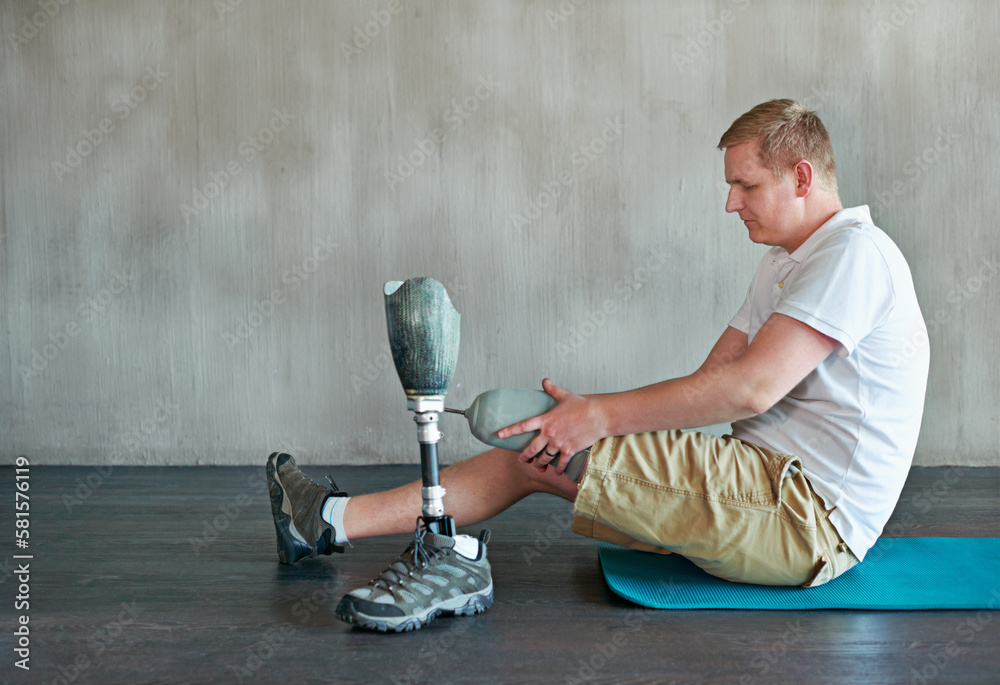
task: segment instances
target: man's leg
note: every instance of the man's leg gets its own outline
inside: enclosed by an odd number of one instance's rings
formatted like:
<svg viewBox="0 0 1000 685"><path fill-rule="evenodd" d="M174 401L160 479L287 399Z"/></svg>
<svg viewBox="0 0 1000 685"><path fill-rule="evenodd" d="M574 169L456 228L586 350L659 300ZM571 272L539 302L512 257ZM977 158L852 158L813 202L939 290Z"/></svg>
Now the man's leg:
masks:
<svg viewBox="0 0 1000 685"><path fill-rule="evenodd" d="M344 549L340 543L359 538L403 533L416 529L412 544L369 584L346 594L334 611L340 619L367 629L396 632L420 628L439 615L472 615L487 610L493 602L492 572L487 557L488 530L476 538L466 535L445 536L428 531L416 522L423 509L422 482L418 481L392 490L350 498L331 481L329 487L320 485L301 472L290 455L274 453L267 461L268 484L278 541L278 557L284 564ZM442 470L441 483L447 489L445 508L459 526L466 526L494 516L529 494L542 491L574 501L578 484L550 468L519 463L515 452L493 449Z"/></svg>
<svg viewBox="0 0 1000 685"><path fill-rule="evenodd" d="M413 542L401 555L366 586L349 592L339 603L335 612L339 618L357 626L378 631L402 631L420 628L439 615L474 615L490 608L493 597L492 571L487 556L488 531L483 531L478 538L460 534L453 537L431 533L417 524ZM466 526L494 516L533 492L546 492L573 500L577 484L565 476L557 476L552 469L541 470L518 461L516 452L494 449L456 464L441 471L441 482L447 490L445 508L459 526ZM411 531L422 508L421 482L415 482L393 490L349 499L340 523L349 539Z"/></svg>
<svg viewBox="0 0 1000 685"><path fill-rule="evenodd" d="M557 475L551 467L542 472L533 465L518 462L516 452L496 448L454 464L441 471L441 482L447 492L444 500L446 512L454 517L457 527L472 525L497 515L528 495L538 492L553 494L572 502L576 498L577 484L564 475ZM381 535L407 533L413 530L415 520L422 508L421 482L417 481L389 491L352 497L344 510L344 534L351 540Z"/></svg>
<svg viewBox="0 0 1000 685"><path fill-rule="evenodd" d="M852 567L852 556L828 518L829 512L813 490L798 458L762 448L729 436L717 437L701 432L661 431L604 439L594 447L575 502L573 530L579 534L644 551L673 551L681 554L709 573L731 581L769 585L817 585Z"/></svg>
<svg viewBox="0 0 1000 685"><path fill-rule="evenodd" d="M277 548L280 563L290 564L316 556L344 551L343 543L351 539L402 533L412 530L416 519L422 512L423 501L420 481L389 491L350 498L346 492L340 491L332 480L326 485L315 482L299 469L292 456L274 452L267 461L267 480L278 543ZM470 525L495 515L529 494L536 492L555 494L572 501L576 495L576 483L565 476L557 476L551 468L541 471L534 466L518 462L515 452L493 449L442 470L442 483L448 491L445 501L446 511L454 517L458 525Z"/></svg>

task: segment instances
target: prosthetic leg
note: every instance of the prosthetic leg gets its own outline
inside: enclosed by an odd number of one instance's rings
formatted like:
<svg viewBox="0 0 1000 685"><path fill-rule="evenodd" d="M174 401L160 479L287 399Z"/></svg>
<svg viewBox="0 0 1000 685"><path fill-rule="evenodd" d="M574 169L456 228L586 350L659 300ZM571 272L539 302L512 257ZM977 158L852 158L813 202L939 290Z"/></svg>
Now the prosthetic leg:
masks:
<svg viewBox="0 0 1000 685"><path fill-rule="evenodd" d="M466 417L472 434L486 444L516 451L524 450L537 433L533 432L500 440L496 435L497 431L524 419L548 412L557 402L545 392L526 389L496 389L480 394L467 410L445 409L444 402L457 362L460 328L460 315L454 308L443 285L432 278L414 278L405 282L391 281L385 284L384 291L389 341L394 363L407 398L407 408L415 413L421 454L423 509L423 519L429 531L450 536L456 535L453 518L445 514L443 503L445 489L440 485L436 443L442 438L437 426L440 412L460 413ZM588 449L573 455L565 473L575 481L585 465Z"/></svg>
<svg viewBox="0 0 1000 685"><path fill-rule="evenodd" d="M384 285L385 306L390 347L394 363L407 399L407 408L415 413L422 470L423 522L429 532L455 537L454 518L445 514L443 499L446 491L440 484L437 449L441 434L438 429L439 414L444 410L444 398L449 388L457 361L460 335L460 315L455 309L443 285L432 278L421 277L404 281L390 281Z"/></svg>

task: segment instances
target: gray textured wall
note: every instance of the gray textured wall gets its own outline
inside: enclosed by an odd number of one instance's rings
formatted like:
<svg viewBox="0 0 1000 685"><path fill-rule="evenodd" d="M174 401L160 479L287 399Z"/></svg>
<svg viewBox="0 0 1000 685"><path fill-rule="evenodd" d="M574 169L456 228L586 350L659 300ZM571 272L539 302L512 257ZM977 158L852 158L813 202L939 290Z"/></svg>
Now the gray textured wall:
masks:
<svg viewBox="0 0 1000 685"><path fill-rule="evenodd" d="M628 388L694 369L737 307L763 248L749 243L739 221L727 215L718 137L735 117L761 100L788 95L817 107L834 138L844 204L866 204L908 257L931 333L932 371L917 463L998 464L1000 380L996 323L1000 258L998 15L995 2L686 0L677 2L529 1L493 3L375 0L368 2L267 2L263 0L68 2L43 0L1 3L0 287L1 454L30 454L38 463L259 464L271 448L294 450L307 462L378 463L417 460L415 430L388 356L380 286L387 280L430 274L447 284L462 315L462 352L448 404L463 406L482 390L503 385L536 387L544 374L579 392ZM442 457L453 461L475 448L459 417L445 417Z"/></svg>

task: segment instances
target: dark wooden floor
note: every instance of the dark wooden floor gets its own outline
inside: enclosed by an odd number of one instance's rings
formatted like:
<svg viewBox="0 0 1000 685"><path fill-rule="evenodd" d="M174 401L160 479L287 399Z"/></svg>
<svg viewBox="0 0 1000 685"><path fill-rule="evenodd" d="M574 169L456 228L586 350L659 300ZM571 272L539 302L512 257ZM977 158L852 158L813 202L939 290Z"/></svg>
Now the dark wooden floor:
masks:
<svg viewBox="0 0 1000 685"><path fill-rule="evenodd" d="M262 468L96 468L35 466L30 471L30 610L12 612L18 582L13 575L13 468L0 469L4 531L0 562L0 603L3 607L0 674L4 683L280 683L368 682L409 683L485 682L596 683L1000 683L1000 621L995 612L717 611L655 611L636 607L610 593L599 574L596 542L572 535L566 523L569 504L537 495L489 522L496 597L493 609L477 617L443 619L416 633L384 635L353 630L333 616L334 605L346 591L365 584L408 544L406 535L359 542L346 554L285 567L277 563ZM1000 536L1000 469L938 469L914 468L887 536ZM316 479L329 472L353 495L385 488L417 477L417 466L305 468ZM15 668L11 646L15 614L30 615L30 674Z"/></svg>

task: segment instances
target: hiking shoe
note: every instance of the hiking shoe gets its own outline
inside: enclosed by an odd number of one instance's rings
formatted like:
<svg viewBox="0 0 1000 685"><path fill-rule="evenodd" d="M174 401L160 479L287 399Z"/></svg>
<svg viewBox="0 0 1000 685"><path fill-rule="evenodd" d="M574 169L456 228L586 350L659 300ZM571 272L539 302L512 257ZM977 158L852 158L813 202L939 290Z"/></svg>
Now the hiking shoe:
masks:
<svg viewBox="0 0 1000 685"><path fill-rule="evenodd" d="M422 528L418 517L414 541L397 560L366 586L346 594L335 609L337 617L362 628L384 632L391 631L400 632L420 629L439 615L472 615L483 612L492 605L493 586L486 548L490 535L488 530L481 533L479 539L464 535L453 537L435 534Z"/></svg>
<svg viewBox="0 0 1000 685"><path fill-rule="evenodd" d="M322 518L323 504L328 497L348 496L346 492L340 491L333 480L327 475L330 488L316 483L301 472L292 456L284 453L271 453L266 464L267 482L277 539L277 549L279 561L284 564L292 564L302 559L344 551L343 545L334 544L335 534L333 527Z"/></svg>

